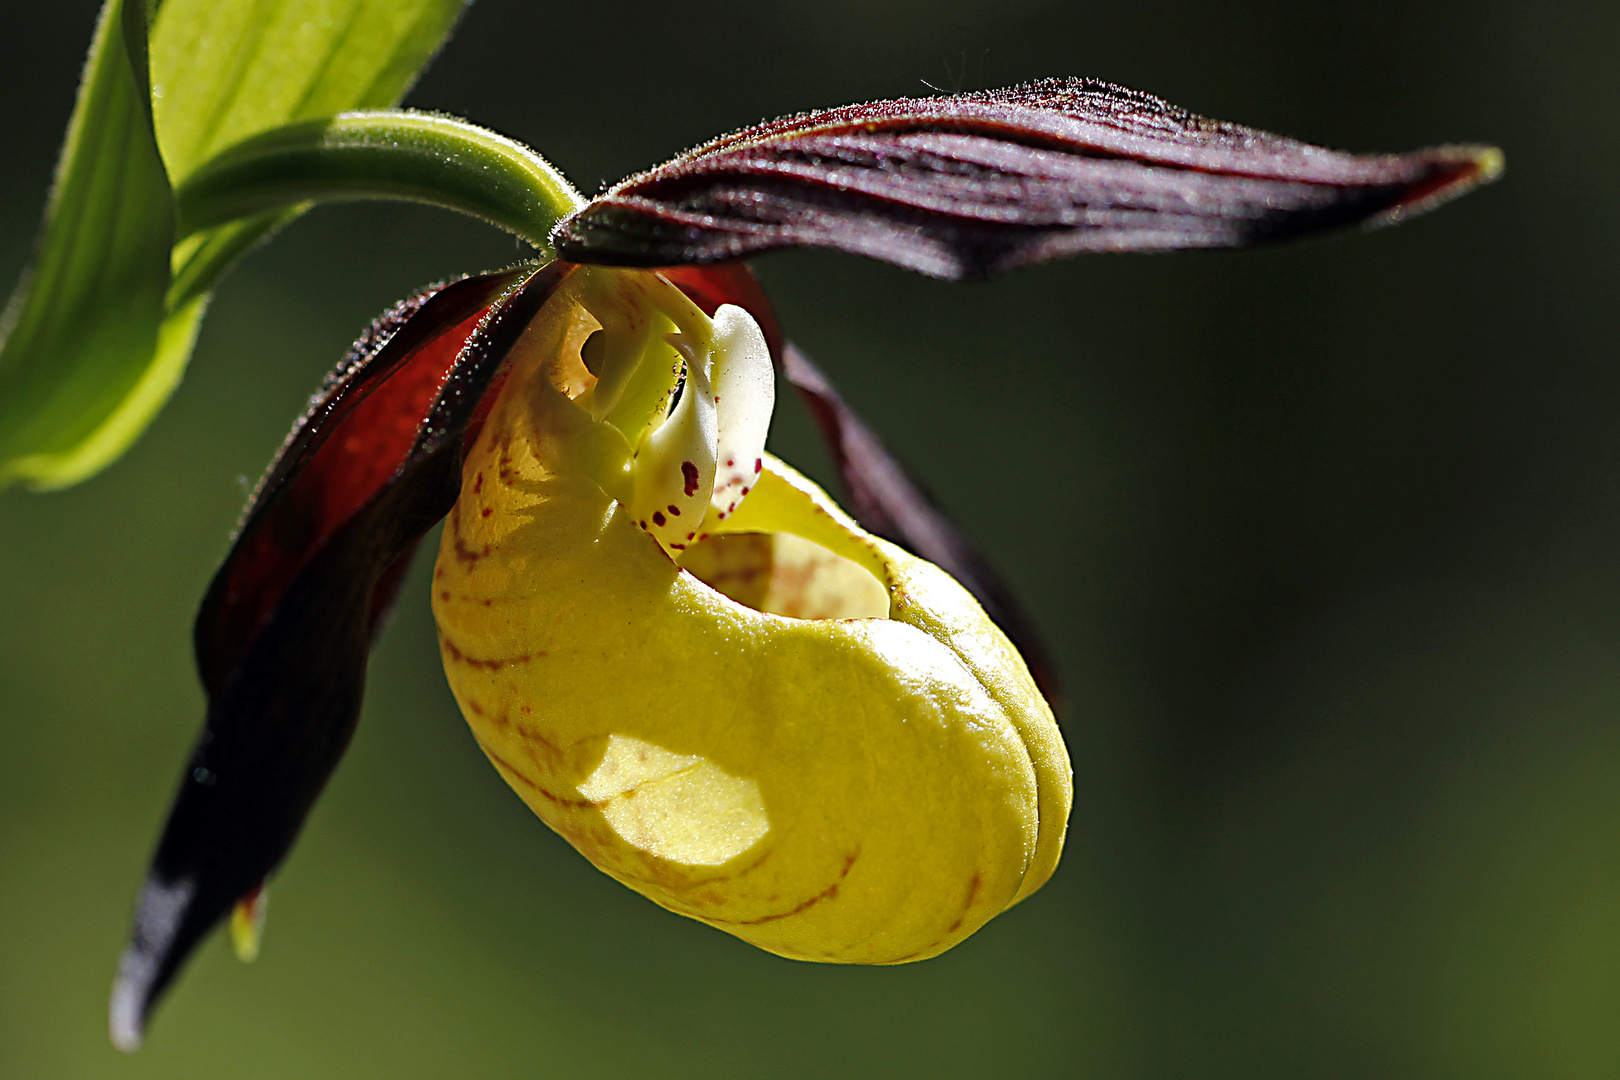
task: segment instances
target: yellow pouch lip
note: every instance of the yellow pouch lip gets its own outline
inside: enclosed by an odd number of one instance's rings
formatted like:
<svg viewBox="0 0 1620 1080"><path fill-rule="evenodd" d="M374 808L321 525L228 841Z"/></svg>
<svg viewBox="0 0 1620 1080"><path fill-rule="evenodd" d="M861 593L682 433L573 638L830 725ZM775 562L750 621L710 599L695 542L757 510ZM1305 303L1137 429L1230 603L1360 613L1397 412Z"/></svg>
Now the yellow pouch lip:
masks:
<svg viewBox="0 0 1620 1080"><path fill-rule="evenodd" d="M576 454L575 409L538 364L517 369L465 465L463 495L446 524L433 601L447 674L462 710L494 764L536 813L606 872L659 903L788 957L893 964L941 953L1040 885L1058 860L1071 796L1067 758L1049 711L1020 658L966 590L941 570L864 531L818 487L773 456L748 495L723 521L712 508L695 534L789 533L859 564L889 594L888 618L804 620L740 604L680 569ZM760 850L701 847L726 861L675 865L660 857L672 835L637 844L635 815L619 814L619 829L581 787L603 794L615 788L593 782L616 734L675 763L707 761L718 776L757 783L769 821ZM746 896L749 880L724 886L779 849L784 852L763 878L791 878L782 896ZM884 724L920 722L906 738L861 725L859 709ZM819 742L811 730L824 716L833 725ZM898 755L891 763L862 757L878 750ZM515 716L533 704L538 725ZM746 820L746 798L728 803Z"/></svg>
<svg viewBox="0 0 1620 1080"><path fill-rule="evenodd" d="M1050 878L1061 858L1073 798L1072 767L1057 722L1019 654L964 587L934 565L865 530L834 501L826 491L775 455L765 454L766 469L746 501L726 519L705 518L704 529L708 533L789 532L861 564L883 583L890 596L889 620L913 626L950 648L1013 721L1037 779L1038 839L1020 887L1008 907L1028 897ZM926 591L931 594L955 592L946 604L923 604L914 594ZM803 515L800 500L808 501L815 513ZM944 611L954 612L956 619L943 618ZM985 663L987 651L995 662Z"/></svg>

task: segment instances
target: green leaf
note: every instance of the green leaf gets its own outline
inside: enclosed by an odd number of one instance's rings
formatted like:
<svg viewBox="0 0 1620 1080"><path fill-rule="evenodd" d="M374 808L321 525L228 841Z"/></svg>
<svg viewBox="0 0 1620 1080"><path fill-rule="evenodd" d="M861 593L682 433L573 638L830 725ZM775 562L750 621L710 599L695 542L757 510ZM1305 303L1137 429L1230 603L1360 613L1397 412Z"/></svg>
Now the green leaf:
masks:
<svg viewBox="0 0 1620 1080"><path fill-rule="evenodd" d="M154 26L151 43L151 67L156 124L163 156L177 185L212 155L263 130L359 108L382 107L397 103L450 30L466 0L166 0Z"/></svg>
<svg viewBox="0 0 1620 1080"><path fill-rule="evenodd" d="M177 187L218 152L264 131L357 108L384 107L398 102L441 44L470 0L166 0L153 28L151 43L152 94L158 139L170 175ZM175 303L205 293L236 258L302 211L295 208L219 227L177 249Z"/></svg>
<svg viewBox="0 0 1620 1080"><path fill-rule="evenodd" d="M171 193L125 44L119 0L110 0L102 12L66 137L34 266L7 307L0 356L0 487L19 479L39 488L61 487L85 479L121 453L162 405L185 362L175 343L192 338L202 305L192 303L171 319L164 306L175 220Z"/></svg>
<svg viewBox="0 0 1620 1080"><path fill-rule="evenodd" d="M242 139L293 122L397 102L450 30L467 0L166 0L128 0L137 7L124 13L118 0L108 0L97 30L64 147L33 270L14 295L0 324L0 486L20 480L38 488L62 487L85 479L118 457L161 409L183 372L211 288L236 258L299 212L297 206L222 225L176 245L170 178L181 182L216 152ZM149 42L140 32L155 17ZM150 73L151 96L141 91Z"/></svg>

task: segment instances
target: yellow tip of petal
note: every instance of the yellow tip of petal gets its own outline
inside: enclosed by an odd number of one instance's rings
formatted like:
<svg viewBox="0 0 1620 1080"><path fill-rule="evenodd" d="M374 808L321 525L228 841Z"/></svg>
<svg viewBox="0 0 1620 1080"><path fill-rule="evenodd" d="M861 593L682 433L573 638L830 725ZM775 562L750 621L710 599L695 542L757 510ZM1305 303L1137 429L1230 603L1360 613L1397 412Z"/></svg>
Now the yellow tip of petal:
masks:
<svg viewBox="0 0 1620 1080"><path fill-rule="evenodd" d="M267 905L267 891L261 887L240 901L232 910L229 927L229 934L233 950L242 963L252 963L259 954Z"/></svg>
<svg viewBox="0 0 1620 1080"><path fill-rule="evenodd" d="M1505 155L1498 146L1452 145L1421 152L1432 170L1427 179L1414 184L1394 206L1366 220L1364 228L1375 229L1401 222L1411 217L1424 213L1498 179L1505 170Z"/></svg>

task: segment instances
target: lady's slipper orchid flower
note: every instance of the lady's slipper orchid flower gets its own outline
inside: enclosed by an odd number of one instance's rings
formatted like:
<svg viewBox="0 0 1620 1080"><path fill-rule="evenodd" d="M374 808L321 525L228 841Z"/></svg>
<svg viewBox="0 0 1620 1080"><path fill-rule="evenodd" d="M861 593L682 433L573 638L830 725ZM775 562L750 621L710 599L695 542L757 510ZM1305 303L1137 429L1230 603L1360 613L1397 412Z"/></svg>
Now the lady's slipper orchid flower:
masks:
<svg viewBox="0 0 1620 1080"><path fill-rule="evenodd" d="M887 964L937 954L1043 882L1055 866L1071 801L1068 760L1051 713L1016 653L965 590L938 569L863 531L816 488L763 450L774 385L768 348L756 321L739 306L721 305L712 320L657 274L582 267L566 277L509 354L510 377L463 468L462 493L444 529L433 593L446 672L463 711L490 759L530 806L601 868L662 904L789 957Z"/></svg>
<svg viewBox="0 0 1620 1080"><path fill-rule="evenodd" d="M368 652L422 534L448 514L433 580L433 605L448 681L481 747L522 799L600 868L656 901L786 957L890 964L937 955L1040 886L1058 862L1071 801L1069 762L1049 704L1054 692L1041 649L996 577L805 357L787 344L742 258L785 246L832 246L945 278L973 278L1075 252L1246 246L1344 225L1393 222L1496 176L1500 154L1472 146L1368 158L1194 116L1147 95L1073 79L988 92L858 105L776 121L722 138L617 185L592 202L563 198L550 241L561 258L431 288L381 317L332 376L261 482L196 621L196 653L210 708L144 886L111 1001L114 1042L136 1046L151 1005L204 934L230 912L243 947L252 948L264 882L284 857L355 727ZM544 213L449 166L425 181L398 140L310 141L295 131L229 150L179 194L181 218L196 227L317 196L424 198L532 230ZM764 449L777 371L802 392L830 440L855 516Z"/></svg>

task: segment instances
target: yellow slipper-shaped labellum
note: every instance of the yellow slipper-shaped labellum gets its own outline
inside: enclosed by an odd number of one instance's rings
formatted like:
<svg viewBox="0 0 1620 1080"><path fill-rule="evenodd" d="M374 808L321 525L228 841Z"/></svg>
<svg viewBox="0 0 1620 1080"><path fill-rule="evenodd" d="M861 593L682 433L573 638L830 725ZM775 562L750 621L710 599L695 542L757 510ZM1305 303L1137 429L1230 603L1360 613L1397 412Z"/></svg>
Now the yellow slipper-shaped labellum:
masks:
<svg viewBox="0 0 1620 1080"><path fill-rule="evenodd" d="M513 355L513 373L465 465L463 493L446 524L434 579L434 607L448 681L482 748L527 805L601 869L662 905L789 958L889 964L930 957L949 948L1048 879L1060 854L1072 793L1068 758L1051 713L1014 649L963 588L937 568L861 530L820 489L761 449L770 406L768 357L751 318L723 307L712 323L656 274L593 269L577 272L541 312ZM654 507L646 491L681 494Z"/></svg>

